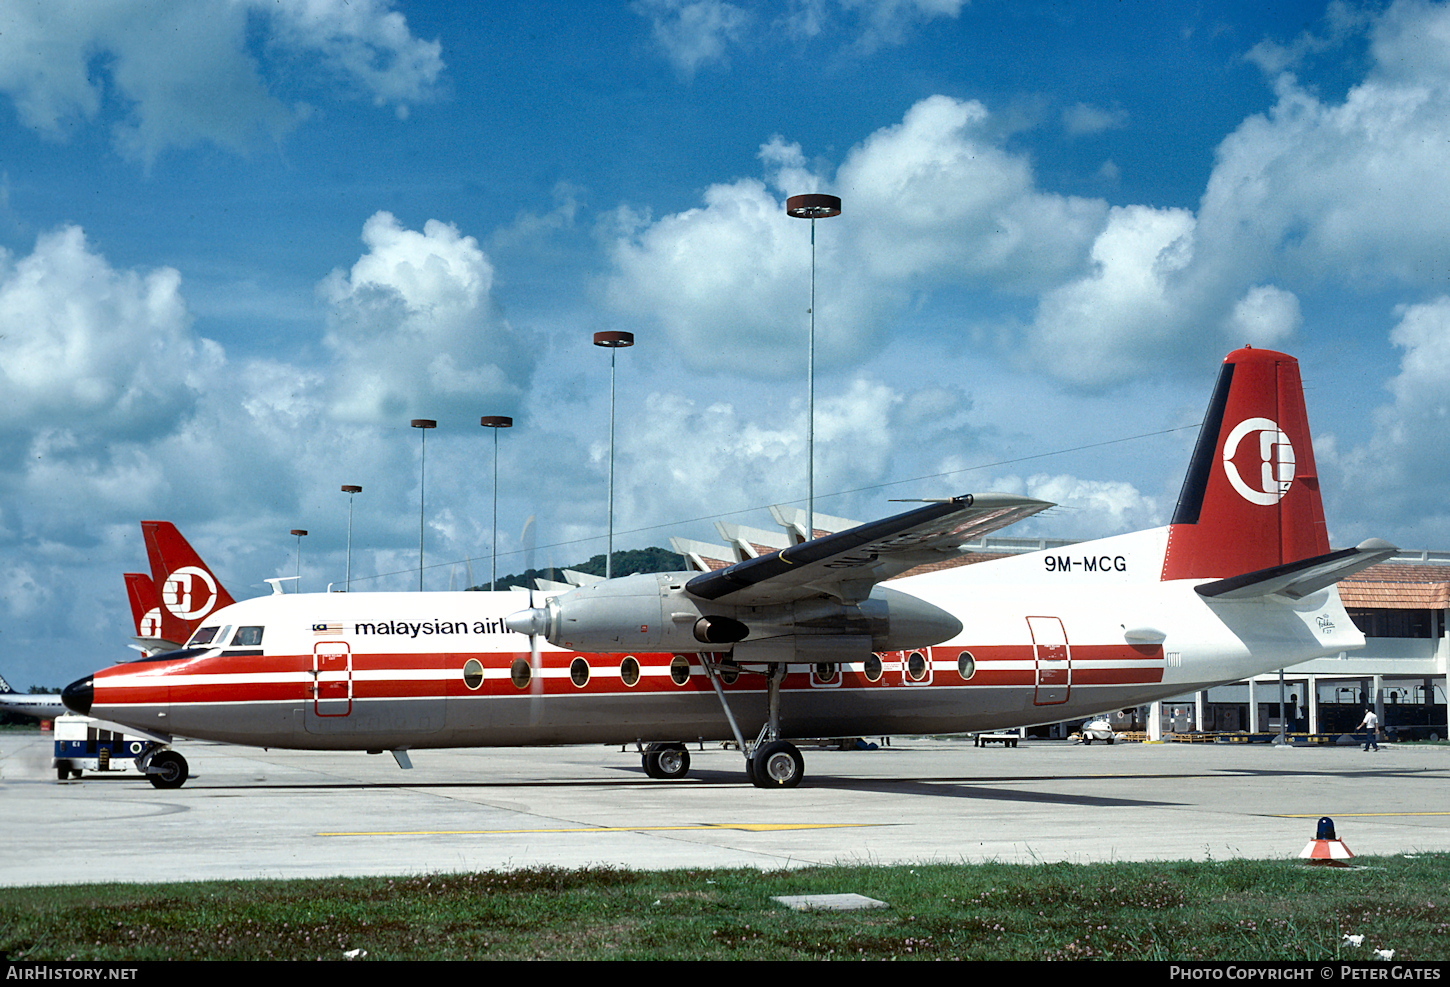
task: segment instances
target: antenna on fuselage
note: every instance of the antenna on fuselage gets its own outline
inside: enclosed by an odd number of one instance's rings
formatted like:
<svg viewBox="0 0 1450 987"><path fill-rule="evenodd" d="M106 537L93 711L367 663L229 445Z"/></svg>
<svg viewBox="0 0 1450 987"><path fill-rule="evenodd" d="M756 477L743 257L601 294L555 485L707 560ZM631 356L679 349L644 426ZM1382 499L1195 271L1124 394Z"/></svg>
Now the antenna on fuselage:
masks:
<svg viewBox="0 0 1450 987"><path fill-rule="evenodd" d="M287 581L297 581L300 577L295 576L291 577L279 577L269 578L264 581L272 587L272 595L285 595L283 588L280 584Z"/></svg>

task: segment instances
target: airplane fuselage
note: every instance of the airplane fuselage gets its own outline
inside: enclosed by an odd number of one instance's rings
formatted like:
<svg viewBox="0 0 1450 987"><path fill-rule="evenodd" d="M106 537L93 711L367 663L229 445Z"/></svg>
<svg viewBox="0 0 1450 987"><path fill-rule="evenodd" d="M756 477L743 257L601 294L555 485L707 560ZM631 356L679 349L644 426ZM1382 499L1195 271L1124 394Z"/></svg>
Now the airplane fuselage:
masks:
<svg viewBox="0 0 1450 987"><path fill-rule="evenodd" d="M103 669L94 676L92 715L148 731L257 746L305 749L406 749L729 739L733 734L700 653L575 652L543 644L534 668L527 636L506 630L503 619L529 605L524 592L308 594L243 601L218 611L207 620L218 644ZM980 731L1065 720L1141 704L1364 645L1331 586L1294 603L1208 601L1192 588L1205 580L1158 580L1167 528L895 580L890 585L956 615L964 629L949 642L897 653L847 653L791 664L781 685L781 737L798 738ZM743 733L752 738L768 718L765 665L723 665L721 687Z"/></svg>
<svg viewBox="0 0 1450 987"><path fill-rule="evenodd" d="M0 712L15 713L43 720L52 719L67 712L59 694L39 694L5 693L0 695Z"/></svg>

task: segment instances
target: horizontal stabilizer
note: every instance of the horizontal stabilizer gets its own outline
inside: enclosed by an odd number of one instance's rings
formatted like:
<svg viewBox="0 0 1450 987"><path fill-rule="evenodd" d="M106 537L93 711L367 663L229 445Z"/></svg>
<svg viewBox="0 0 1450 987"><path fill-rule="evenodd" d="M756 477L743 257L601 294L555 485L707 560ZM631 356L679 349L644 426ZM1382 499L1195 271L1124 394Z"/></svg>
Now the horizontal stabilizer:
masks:
<svg viewBox="0 0 1450 987"><path fill-rule="evenodd" d="M1253 599L1272 595L1278 595L1297 600L1393 556L1399 549L1380 539L1369 539L1354 548L1340 550L1302 560L1200 585L1194 588L1201 595L1210 599L1229 600Z"/></svg>

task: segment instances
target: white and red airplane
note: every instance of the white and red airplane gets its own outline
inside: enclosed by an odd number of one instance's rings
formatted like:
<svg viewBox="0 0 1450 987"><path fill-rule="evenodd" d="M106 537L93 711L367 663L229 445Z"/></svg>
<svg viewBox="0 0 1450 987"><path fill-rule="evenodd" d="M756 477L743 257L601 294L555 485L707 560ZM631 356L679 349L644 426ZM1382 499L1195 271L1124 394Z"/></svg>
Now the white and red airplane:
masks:
<svg viewBox="0 0 1450 987"><path fill-rule="evenodd" d="M1065 720L1199 690L1365 644L1340 602L1335 582L1394 553L1379 539L1334 552L1329 547L1296 359L1247 347L1225 358L1170 526L1056 549L891 579L927 562L956 557L965 543L1052 505L1000 493L955 497L705 573L641 574L592 583L536 601L520 592L319 594L261 597L214 610L181 650L102 670L64 690L67 706L164 740L177 736L279 748L390 751L405 768L411 749L635 742L650 777L679 778L689 770L686 741L735 739L757 787L792 787L804 777L803 759L790 739L981 731ZM142 766L162 788L185 781L186 763L175 751L159 750Z"/></svg>

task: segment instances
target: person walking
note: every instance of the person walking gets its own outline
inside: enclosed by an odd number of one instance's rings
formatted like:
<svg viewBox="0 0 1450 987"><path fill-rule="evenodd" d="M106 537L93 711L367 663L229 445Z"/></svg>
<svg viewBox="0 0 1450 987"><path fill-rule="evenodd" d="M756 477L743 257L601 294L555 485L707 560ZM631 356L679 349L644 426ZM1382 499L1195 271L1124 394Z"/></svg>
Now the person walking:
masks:
<svg viewBox="0 0 1450 987"><path fill-rule="evenodd" d="M1359 726L1365 729L1365 742L1364 751L1369 751L1372 744L1375 751L1379 750L1377 738L1379 720L1372 708L1369 708Z"/></svg>

